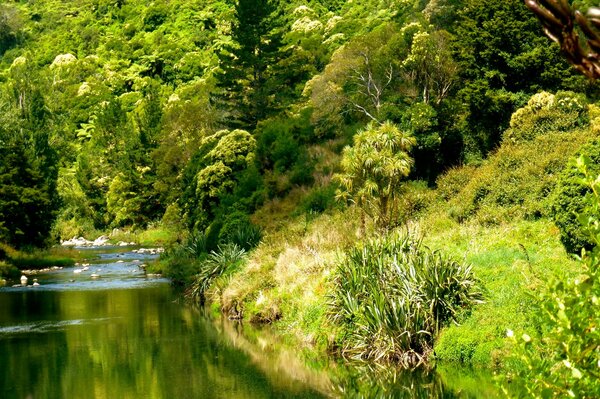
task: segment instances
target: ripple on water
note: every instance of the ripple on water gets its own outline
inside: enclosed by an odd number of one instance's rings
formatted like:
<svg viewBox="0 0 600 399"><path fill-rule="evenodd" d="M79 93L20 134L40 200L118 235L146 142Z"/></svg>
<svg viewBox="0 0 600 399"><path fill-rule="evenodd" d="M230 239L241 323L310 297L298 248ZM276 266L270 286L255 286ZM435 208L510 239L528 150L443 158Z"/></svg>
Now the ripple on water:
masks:
<svg viewBox="0 0 600 399"><path fill-rule="evenodd" d="M114 319L114 318L104 318L82 319L55 321L41 321L23 324L7 326L0 326L0 335L5 336L33 333L44 333L63 330L69 326L87 325L92 324L104 323Z"/></svg>

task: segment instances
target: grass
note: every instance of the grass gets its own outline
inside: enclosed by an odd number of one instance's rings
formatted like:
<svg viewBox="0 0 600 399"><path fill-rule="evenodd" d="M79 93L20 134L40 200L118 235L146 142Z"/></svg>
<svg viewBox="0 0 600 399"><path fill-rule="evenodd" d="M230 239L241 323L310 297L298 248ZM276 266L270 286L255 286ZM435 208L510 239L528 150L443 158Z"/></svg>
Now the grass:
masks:
<svg viewBox="0 0 600 399"><path fill-rule="evenodd" d="M543 219L532 221L519 220L514 223L495 226L482 226L475 223L460 224L444 219L443 215L432 215L422 222L421 229L425 231L424 242L431 247L443 248L446 253L473 265L473 270L486 289L486 300L484 304L477 306L469 317L462 320L460 324L451 326L442 333L435 347L436 354L439 360L465 363L488 367L501 367L510 349L510 344L506 337L507 330L525 330L535 328L531 318L532 298L529 293L540 288L543 281L551 276L575 272L578 264L568 256L560 243L558 230L549 220Z"/></svg>
<svg viewBox="0 0 600 399"><path fill-rule="evenodd" d="M568 256L560 243L558 230L548 218L548 199L562 169L571 154L576 153L579 147L600 133L599 129L547 132L529 141L505 144L480 165L454 168L439 179L437 190L418 183L406 184L401 203L407 228L411 233L421 237L428 248L441 251L461 264L469 265L484 289L485 303L477 305L471 312L460 312L453 323L442 329L434 345L435 357L442 362L458 362L485 368L511 367L507 359L511 348L506 336L507 330L521 331L535 329L532 291L541 290L546 279L554 275L571 275L577 272L577 263ZM252 216L253 222L261 226L264 232L263 239L257 248L248 254L248 263L231 276L218 301L221 312L241 314L248 320L270 322L282 333L295 339L295 343L324 350L335 345L335 325L327 317L327 296L335 289L335 266L344 261L347 250L358 243L359 212L354 208L327 208L322 214L307 212L302 206L311 201L311 192L305 188L293 188L286 197L270 200ZM338 166L331 164L321 173L325 177ZM381 234L370 227L370 235ZM324 186L329 182L316 179Z"/></svg>
<svg viewBox="0 0 600 399"><path fill-rule="evenodd" d="M120 241L127 242L133 242L139 245L147 247L163 246L168 246L181 239L180 229L172 228L159 224L157 225L152 225L143 230L128 230L126 229L113 231L110 235L110 239L116 242Z"/></svg>
<svg viewBox="0 0 600 399"><path fill-rule="evenodd" d="M3 263L5 265L0 267L0 276L9 277L14 278L19 272L19 270L35 270L44 269L52 267L64 267L73 266L77 260L82 259L81 254L77 251L70 249L59 247L47 249L37 249L28 251L22 250L17 250L5 244L0 244L0 253L2 253L4 258Z"/></svg>
<svg viewBox="0 0 600 399"><path fill-rule="evenodd" d="M422 235L424 244L433 249L439 249L452 258L472 266L474 274L481 282L486 296L485 303L475 307L473 311L460 317L457 322L442 330L434 348L437 359L444 362L459 362L487 368L506 367L504 363L510 350L510 344L505 338L507 329L522 330L532 328L529 290L539 288L543 278L553 274L572 273L577 267L576 262L569 258L560 243L558 229L547 219L528 220L520 219L499 224L481 224L476 220L460 223L448 215L442 205L433 203L419 220L409 222L409 228L414 234ZM250 254L247 265L232 277L224 291L221 305L226 313L232 308L244 309L246 319L258 321L278 320L275 325L282 333L294 336L300 344L325 349L335 342L333 325L326 319L326 295L331 292L334 267L344 257L344 249L356 244L358 223L357 210L352 209L322 214L307 222L306 218L299 216L285 222L271 217L262 243ZM288 209L292 206L285 199L278 202L278 209Z"/></svg>

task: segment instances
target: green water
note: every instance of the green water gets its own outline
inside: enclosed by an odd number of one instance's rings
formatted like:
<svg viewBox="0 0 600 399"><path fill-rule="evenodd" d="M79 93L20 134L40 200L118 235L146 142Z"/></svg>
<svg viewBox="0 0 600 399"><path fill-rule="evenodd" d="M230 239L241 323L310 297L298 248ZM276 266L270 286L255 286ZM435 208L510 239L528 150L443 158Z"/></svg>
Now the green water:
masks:
<svg viewBox="0 0 600 399"><path fill-rule="evenodd" d="M430 372L403 373L390 370L372 372L330 363L326 360L307 361L297 349L278 344L277 335L224 320L208 320L199 309L182 304L165 279L148 279L134 261L136 254L105 254L86 270L68 268L37 275L40 287L0 288L0 398L313 398L326 397L477 398L495 397L496 392L484 379L462 375L446 377ZM463 386L456 387L455 380L464 381ZM101 278L92 278L91 273L100 274Z"/></svg>

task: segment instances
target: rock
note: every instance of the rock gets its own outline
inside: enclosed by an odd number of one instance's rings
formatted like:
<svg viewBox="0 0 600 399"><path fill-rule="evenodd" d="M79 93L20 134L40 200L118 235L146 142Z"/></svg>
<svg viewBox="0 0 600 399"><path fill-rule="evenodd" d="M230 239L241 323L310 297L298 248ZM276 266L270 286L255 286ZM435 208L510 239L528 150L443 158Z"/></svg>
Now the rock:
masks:
<svg viewBox="0 0 600 399"><path fill-rule="evenodd" d="M26 286L27 284L28 278L24 275L22 275L20 279L21 284L22 286Z"/></svg>
<svg viewBox="0 0 600 399"><path fill-rule="evenodd" d="M97 238L93 241L93 246L103 246L108 245L109 238L108 237L103 235Z"/></svg>
<svg viewBox="0 0 600 399"><path fill-rule="evenodd" d="M94 279L101 277L99 274L95 274L95 273L91 275L91 278Z"/></svg>

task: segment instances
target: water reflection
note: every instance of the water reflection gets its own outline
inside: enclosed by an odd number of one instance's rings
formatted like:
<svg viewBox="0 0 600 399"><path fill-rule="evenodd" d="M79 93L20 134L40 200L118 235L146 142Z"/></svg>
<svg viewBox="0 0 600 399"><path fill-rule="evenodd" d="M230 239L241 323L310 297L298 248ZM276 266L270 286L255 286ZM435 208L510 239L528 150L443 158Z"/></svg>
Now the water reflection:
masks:
<svg viewBox="0 0 600 399"><path fill-rule="evenodd" d="M114 252L93 261L89 271L75 273L73 268L52 271L38 276L41 287L0 288L0 398L313 398L330 397L375 398L490 398L499 396L489 377L441 369L437 372L426 370L408 372L389 368L375 368L337 363L328 359L310 358L311 352L281 344L278 333L224 320L210 320L203 310L177 303L178 295L173 293L168 281L161 279L148 279L137 265L141 262L138 254ZM92 279L90 273L101 269L101 279Z"/></svg>
<svg viewBox="0 0 600 399"><path fill-rule="evenodd" d="M307 398L324 396L312 388L284 376L270 376L256 368L250 356L231 345L209 322L202 318L192 309L173 302L174 297L168 284L137 289L85 290L0 291L0 398L267 398L274 397Z"/></svg>

